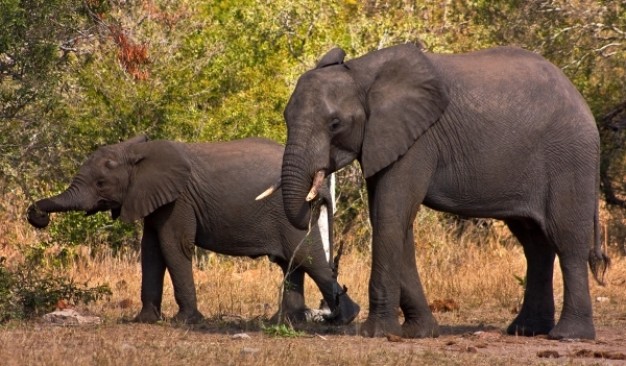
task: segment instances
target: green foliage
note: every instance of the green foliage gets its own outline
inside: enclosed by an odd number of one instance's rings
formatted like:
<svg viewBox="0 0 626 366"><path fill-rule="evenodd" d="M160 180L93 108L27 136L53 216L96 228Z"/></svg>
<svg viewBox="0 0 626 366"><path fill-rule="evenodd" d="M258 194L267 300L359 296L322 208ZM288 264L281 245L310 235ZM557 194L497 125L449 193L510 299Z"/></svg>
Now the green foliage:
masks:
<svg viewBox="0 0 626 366"><path fill-rule="evenodd" d="M264 334L272 337L291 338L295 338L307 335L303 332L295 330L292 326L283 323L283 324L272 325L268 326L262 325L261 328Z"/></svg>
<svg viewBox="0 0 626 366"><path fill-rule="evenodd" d="M51 222L49 229L51 242L61 244L65 246L76 246L85 243L92 243L92 245L104 244L115 249L119 249L125 246L129 246L138 247L140 228L138 225L124 223L119 220L111 220L109 212L104 212L89 216L85 216L83 212L68 212L57 215Z"/></svg>
<svg viewBox="0 0 626 366"><path fill-rule="evenodd" d="M31 260L21 264L13 271L6 266L6 258L0 256L0 323L15 319L28 319L52 311L60 300L67 301L72 304L88 304L112 294L107 284L89 288L87 284L76 284L68 277L55 273L51 268L43 266L36 260Z"/></svg>
<svg viewBox="0 0 626 366"><path fill-rule="evenodd" d="M97 146L114 143L144 132L151 137L189 141L216 141L262 135L282 142L287 138L282 113L299 75L313 67L322 54L336 45L345 48L349 59L379 48L406 42L421 43L428 52L462 52L500 45L516 45L540 53L562 68L583 94L599 121L626 100L626 5L622 2L587 0L573 2L564 0L534 1L505 0L491 1L420 1L392 0L381 2L347 0L337 1L166 0L126 1L88 0L0 0L0 189L20 188L31 201L49 194L58 183L67 183L85 157ZM362 183L356 182L341 186L338 233L346 229L355 235L369 238ZM129 230L115 224L113 238L103 238L100 232L107 222L103 218L84 219L70 215L57 229L54 240L73 243L82 237L119 243ZM621 185L626 159L617 135L610 128L603 132L603 171L610 171L613 183ZM347 171L341 181L354 181L354 171ZM75 237L69 232L73 225L79 229Z"/></svg>

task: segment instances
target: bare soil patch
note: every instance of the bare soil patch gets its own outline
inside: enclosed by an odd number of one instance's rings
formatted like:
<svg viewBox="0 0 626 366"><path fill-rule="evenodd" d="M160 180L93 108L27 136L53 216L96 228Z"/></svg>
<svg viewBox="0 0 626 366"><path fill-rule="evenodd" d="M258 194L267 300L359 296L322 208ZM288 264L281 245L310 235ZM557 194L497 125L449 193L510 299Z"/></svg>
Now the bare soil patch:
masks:
<svg viewBox="0 0 626 366"><path fill-rule="evenodd" d="M136 324L118 320L105 320L102 325L82 326L61 326L39 321L6 325L0 332L0 359L3 365L147 365L292 365L296 364L317 365L403 365L426 364L457 365L523 365L546 364L592 365L626 365L626 316L604 314L611 324L599 324L596 341L554 341L542 336L532 337L519 337L502 334L506 323L498 322L493 316L488 323L472 324L472 316L460 320L461 314L438 314L442 325L442 336L434 339L405 339L393 337L371 339L356 336L361 319L355 324L343 327L332 327L319 324L308 324L298 327L299 335L293 338L269 336L263 331L261 318L246 319L236 316L215 316L196 326L182 326L165 322L153 325ZM450 319L457 325L445 325Z"/></svg>

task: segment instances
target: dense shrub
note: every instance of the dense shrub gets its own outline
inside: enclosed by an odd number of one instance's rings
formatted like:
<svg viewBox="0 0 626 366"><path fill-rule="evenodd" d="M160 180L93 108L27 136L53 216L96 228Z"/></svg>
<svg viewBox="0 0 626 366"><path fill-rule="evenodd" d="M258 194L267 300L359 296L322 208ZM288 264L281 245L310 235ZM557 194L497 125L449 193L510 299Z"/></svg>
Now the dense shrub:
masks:
<svg viewBox="0 0 626 366"><path fill-rule="evenodd" d="M506 44L522 46L545 56L565 71L588 101L603 130L603 187L610 187L618 200L624 198L623 179L626 152L621 145L623 130L619 117L605 118L626 102L626 6L624 2L551 0L547 1L403 1L337 1L167 0L125 1L93 0L8 0L0 2L0 187L4 192L19 189L29 201L51 193L60 184L67 183L81 162L98 145L114 143L142 132L152 137L191 141L228 140L250 136L265 136L278 141L286 140L282 112L298 75L312 67L317 59L333 46L342 46L351 58L375 49L405 42L421 43L428 52L459 52ZM349 231L367 243L368 233L363 186L358 180L358 169L342 172L338 232ZM118 246L125 235L136 235L135 230L113 224L112 237L101 235L97 228L106 224L104 219L67 215L53 229L58 242L108 242Z"/></svg>

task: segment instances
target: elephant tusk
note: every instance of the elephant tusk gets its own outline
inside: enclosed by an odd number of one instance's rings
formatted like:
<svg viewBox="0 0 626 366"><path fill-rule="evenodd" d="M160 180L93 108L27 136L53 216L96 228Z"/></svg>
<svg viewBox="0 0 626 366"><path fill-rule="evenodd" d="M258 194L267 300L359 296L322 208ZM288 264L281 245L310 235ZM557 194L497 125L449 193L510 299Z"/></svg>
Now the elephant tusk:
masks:
<svg viewBox="0 0 626 366"><path fill-rule="evenodd" d="M261 200L269 196L279 189L282 183L280 178L279 178L276 183L275 183L254 199L257 201Z"/></svg>
<svg viewBox="0 0 626 366"><path fill-rule="evenodd" d="M323 182L325 177L325 173L324 170L320 170L316 172L316 173L313 180L312 186L307 196L306 197L306 201L309 202L311 201L317 196L319 188L320 188Z"/></svg>

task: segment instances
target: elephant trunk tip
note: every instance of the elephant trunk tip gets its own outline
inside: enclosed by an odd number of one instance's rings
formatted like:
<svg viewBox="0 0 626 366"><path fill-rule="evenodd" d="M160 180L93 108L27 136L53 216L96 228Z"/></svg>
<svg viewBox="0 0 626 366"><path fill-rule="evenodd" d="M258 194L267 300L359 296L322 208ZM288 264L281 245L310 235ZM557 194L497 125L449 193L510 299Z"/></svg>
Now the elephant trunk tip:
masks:
<svg viewBox="0 0 626 366"><path fill-rule="evenodd" d="M35 227L41 229L47 227L50 221L48 213L39 209L36 204L32 204L27 211L27 219L30 224Z"/></svg>

